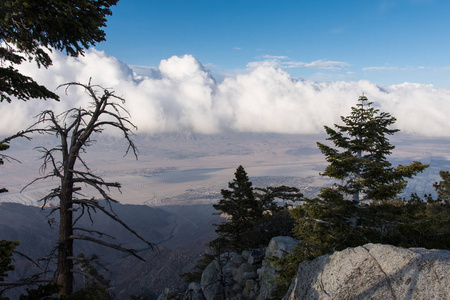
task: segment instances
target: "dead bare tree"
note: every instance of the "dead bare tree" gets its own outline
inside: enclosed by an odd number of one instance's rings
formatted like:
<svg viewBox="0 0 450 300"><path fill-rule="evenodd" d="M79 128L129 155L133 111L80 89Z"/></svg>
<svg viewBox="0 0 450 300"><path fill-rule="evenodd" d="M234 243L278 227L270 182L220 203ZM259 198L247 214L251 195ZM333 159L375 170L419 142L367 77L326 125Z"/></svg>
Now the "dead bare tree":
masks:
<svg viewBox="0 0 450 300"><path fill-rule="evenodd" d="M50 191L50 193L41 199L43 206L52 201L56 201L56 205L52 212L59 210L59 233L57 263L57 284L61 286L60 295L70 295L73 291L73 273L79 273L83 270L74 270L74 240L85 240L128 253L143 260L134 249L125 248L119 244L109 243L98 237L109 236L99 231L76 227L78 220L86 214L91 218L91 213L99 211L118 223L153 249L155 245L147 241L120 219L112 209L111 203L116 201L109 194L110 188L116 188L120 190L121 185L117 182L108 182L93 173L81 156L93 142L92 135L102 133L106 127L115 128L121 132L128 146L125 155L131 151L137 159L137 149L131 138L132 129L137 129L129 119L129 114L123 106L124 99L115 95L113 91L95 85L72 82L62 85L66 90L73 86L83 88L92 100L91 106L87 109L83 108L73 108L61 114L56 114L50 110L45 111L37 116L38 120L30 127L20 134L28 134L34 132L53 135L59 138L61 144L52 148L42 147L37 148L42 154L43 163L40 169L42 175L28 184L25 188L37 181L53 178L57 178L60 182L58 186ZM99 194L101 200L106 200L106 206L102 205L98 198L85 196L81 191L82 186L91 187Z"/></svg>

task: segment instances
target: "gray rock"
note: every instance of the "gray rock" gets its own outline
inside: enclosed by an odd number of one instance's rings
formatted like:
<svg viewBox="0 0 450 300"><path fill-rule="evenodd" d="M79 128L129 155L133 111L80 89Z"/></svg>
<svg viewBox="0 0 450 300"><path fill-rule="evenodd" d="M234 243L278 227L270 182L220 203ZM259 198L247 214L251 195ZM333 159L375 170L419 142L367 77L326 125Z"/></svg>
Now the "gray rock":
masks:
<svg viewBox="0 0 450 300"><path fill-rule="evenodd" d="M242 253L242 255L243 259L248 260L249 256L250 258L251 253L252 252L248 250L244 250Z"/></svg>
<svg viewBox="0 0 450 300"><path fill-rule="evenodd" d="M245 272L242 277L245 281L249 279L257 279L258 277L257 273L255 272Z"/></svg>
<svg viewBox="0 0 450 300"><path fill-rule="evenodd" d="M292 238L288 236L280 236L272 238L267 248L265 253L265 257L272 258L281 258L288 253L291 253L293 249L296 245L300 243L299 241Z"/></svg>
<svg viewBox="0 0 450 300"><path fill-rule="evenodd" d="M262 268L258 269L258 272L260 288L257 298L258 300L262 300L271 299L271 295L272 291L277 287L271 282L276 278L277 274L275 268L272 268L269 263L267 263L264 259L262 266Z"/></svg>
<svg viewBox="0 0 450 300"><path fill-rule="evenodd" d="M273 281L277 276L276 269L268 260L262 260L262 266L257 272L259 280L260 288L257 298L259 300L271 299L271 293L276 287ZM279 236L271 239L265 253L266 258L280 258L287 254L292 252L292 250L299 242L299 241L287 236Z"/></svg>
<svg viewBox="0 0 450 300"><path fill-rule="evenodd" d="M257 269L254 265L246 263L245 263L241 265L240 264L239 269L243 272L253 272L257 270Z"/></svg>
<svg viewBox="0 0 450 300"><path fill-rule="evenodd" d="M297 275L284 299L288 300L305 299L385 299L441 299L446 300L450 294L450 251L442 250L430 250L418 248L406 249L389 245L369 244L359 247L346 249L332 254L319 257L314 260L301 263Z"/></svg>
<svg viewBox="0 0 450 300"><path fill-rule="evenodd" d="M224 278L221 278L222 272L221 274L218 261L214 260L208 265L202 273L201 280L201 285L205 298L209 300L225 300L224 296L224 287L223 282Z"/></svg>
<svg viewBox="0 0 450 300"><path fill-rule="evenodd" d="M242 256L242 255L239 254L234 252L231 252L229 255L229 257L230 261L234 264L241 264L244 260Z"/></svg>
<svg viewBox="0 0 450 300"><path fill-rule="evenodd" d="M165 288L162 293L157 299L158 300L181 300L183 295L177 291L174 291L168 288Z"/></svg>
<svg viewBox="0 0 450 300"><path fill-rule="evenodd" d="M243 264L239 266L232 270L232 276L234 281L240 283L244 284L243 283L247 278L245 277L247 273L252 273L256 274L256 271L257 269L255 265L252 265L247 263L243 263ZM252 277L253 279L253 274Z"/></svg>
<svg viewBox="0 0 450 300"><path fill-rule="evenodd" d="M264 257L264 253L260 250L253 250L250 254L248 258L248 263L253 265L261 263Z"/></svg>
<svg viewBox="0 0 450 300"><path fill-rule="evenodd" d="M196 282L191 282L193 283L190 283L187 290L186 291L182 300L204 300L205 298L203 294L201 284Z"/></svg>
<svg viewBox="0 0 450 300"><path fill-rule="evenodd" d="M257 289L258 291L258 283L254 280L246 280L245 283L245 285L242 293L245 298L248 299L254 298L255 292Z"/></svg>

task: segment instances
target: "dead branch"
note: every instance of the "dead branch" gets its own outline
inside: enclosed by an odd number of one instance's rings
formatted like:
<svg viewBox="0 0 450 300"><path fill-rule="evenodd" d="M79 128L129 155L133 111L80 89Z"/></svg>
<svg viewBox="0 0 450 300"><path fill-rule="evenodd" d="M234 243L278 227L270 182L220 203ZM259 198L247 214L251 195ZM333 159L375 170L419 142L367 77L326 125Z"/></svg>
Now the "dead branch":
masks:
<svg viewBox="0 0 450 300"><path fill-rule="evenodd" d="M117 215L110 212L99 204L98 201L92 199L90 200L84 200L78 199L73 201L75 203L82 204L93 207L97 208L109 217L121 225L131 233L144 242L153 249L154 249L156 245L147 241L120 219Z"/></svg>
<svg viewBox="0 0 450 300"><path fill-rule="evenodd" d="M115 244L108 243L98 239L93 238L88 236L80 235L71 235L70 238L73 239L90 241L107 247L110 248L115 249L122 252L128 253L143 261L145 261L146 260L136 254L136 250L135 249L131 249L125 248L119 245Z"/></svg>
<svg viewBox="0 0 450 300"><path fill-rule="evenodd" d="M115 237L100 231L94 230L85 229L85 228L74 227L73 229L75 232L75 230L87 232L93 234L97 234L99 237L104 236L109 237L107 238L115 239Z"/></svg>
<svg viewBox="0 0 450 300"><path fill-rule="evenodd" d="M97 284L101 286L106 286L107 284L106 282L100 281L97 277L93 276L90 274L79 269L71 269L71 271L72 273L76 273L88 278Z"/></svg>

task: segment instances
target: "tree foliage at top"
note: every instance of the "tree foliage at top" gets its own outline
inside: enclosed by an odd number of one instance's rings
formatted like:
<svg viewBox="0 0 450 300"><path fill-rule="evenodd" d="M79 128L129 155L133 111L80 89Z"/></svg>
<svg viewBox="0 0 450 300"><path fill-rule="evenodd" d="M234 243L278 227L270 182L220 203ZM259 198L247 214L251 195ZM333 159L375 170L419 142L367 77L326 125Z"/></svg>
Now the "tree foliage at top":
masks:
<svg viewBox="0 0 450 300"><path fill-rule="evenodd" d="M407 183L406 178L410 178L422 171L429 166L415 161L407 166L400 165L394 168L387 158L395 147L389 141L388 137L399 131L398 129L392 129L388 127L395 123L396 119L386 112L381 112L372 105L365 96L361 96L356 107L352 107L351 116L340 117L344 125L335 125L336 130L324 125L324 128L329 136L328 140L332 141L336 149L321 143L317 143L320 150L325 156L329 164L321 175L337 179L342 182L334 184L338 189L348 195L353 195L353 200L360 201L360 196L372 200L386 200L391 199L405 189Z"/></svg>
<svg viewBox="0 0 450 300"><path fill-rule="evenodd" d="M115 5L119 0L75 0L71 1L53 0L1 0L0 6L0 102L6 101L10 102L12 96L22 100L28 100L32 98L59 99L57 95L38 83L32 78L21 74L15 66L27 61L35 61L38 66L48 67L53 63L48 53L52 48L63 51L69 55L76 56L83 53L84 49L105 40L105 33L101 28L106 26L106 16L111 15L111 6Z"/></svg>

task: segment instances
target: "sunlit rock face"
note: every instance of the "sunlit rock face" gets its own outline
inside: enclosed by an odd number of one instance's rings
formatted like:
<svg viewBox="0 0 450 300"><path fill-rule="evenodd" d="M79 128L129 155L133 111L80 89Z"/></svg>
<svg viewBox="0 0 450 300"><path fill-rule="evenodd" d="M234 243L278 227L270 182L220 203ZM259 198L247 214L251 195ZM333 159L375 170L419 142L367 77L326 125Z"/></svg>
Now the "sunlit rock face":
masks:
<svg viewBox="0 0 450 300"><path fill-rule="evenodd" d="M450 279L448 275L450 268L450 251L442 250L431 250L420 248L414 248L406 249L389 245L373 244L366 245L354 248L349 248L332 254L319 257L312 261L303 262L299 267L297 275L284 299L288 300L305 299L446 299L450 293Z"/></svg>

